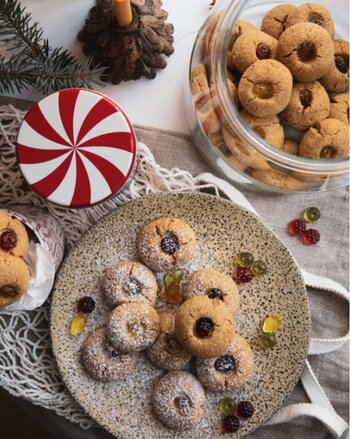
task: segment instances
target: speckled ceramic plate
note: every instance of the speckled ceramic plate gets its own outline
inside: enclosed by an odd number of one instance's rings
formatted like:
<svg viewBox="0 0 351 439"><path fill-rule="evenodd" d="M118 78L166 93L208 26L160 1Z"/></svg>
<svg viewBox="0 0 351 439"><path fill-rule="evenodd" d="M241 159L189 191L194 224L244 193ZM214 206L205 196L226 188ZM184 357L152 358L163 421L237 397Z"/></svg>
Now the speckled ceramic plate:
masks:
<svg viewBox="0 0 351 439"><path fill-rule="evenodd" d="M240 392L225 392L224 397L229 395L238 400L250 400L255 406L254 416L243 423L237 434L230 437L240 438L259 426L274 414L294 387L300 375L307 352L310 333L310 316L307 295L301 275L291 254L280 240L255 216L233 203L208 195L196 193L167 194L141 198L115 210L90 229L70 252L58 274L53 295L51 314L51 331L53 350L64 381L74 397L92 418L120 439L141 438L176 438L193 439L222 437L219 426L220 417L217 406L223 395L218 393L207 395L207 415L196 429L184 432L175 432L167 428L153 416L150 402L153 385L164 372L156 368L142 355L137 368L125 381L108 384L93 381L80 364L80 348L88 332L104 324L109 313L99 292L99 280L105 268L119 260L136 258L136 241L137 231L148 222L162 216L170 216L182 218L192 226L197 236L198 246L194 259L187 267L190 272L203 267L211 267L229 274L233 272L233 260L240 251L251 251L255 257L264 259L268 265L268 274L240 287L241 307L237 320L237 332L246 338L254 351L257 370L249 383ZM69 333L70 320L75 316L77 300L87 294L93 296L98 305L89 318L86 330L79 337L71 337ZM258 344L258 337L263 320L270 314L278 314L284 317L283 325L277 334L277 346L272 350L264 351Z"/></svg>

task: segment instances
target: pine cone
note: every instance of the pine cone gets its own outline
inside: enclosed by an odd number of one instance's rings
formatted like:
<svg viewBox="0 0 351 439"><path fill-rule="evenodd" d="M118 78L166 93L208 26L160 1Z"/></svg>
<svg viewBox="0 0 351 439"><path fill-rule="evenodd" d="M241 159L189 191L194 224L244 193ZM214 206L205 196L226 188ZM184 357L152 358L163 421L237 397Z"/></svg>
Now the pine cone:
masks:
<svg viewBox="0 0 351 439"><path fill-rule="evenodd" d="M161 9L162 0L135 0L131 2L134 16L133 22L128 27L119 27L116 21L110 0L97 0L97 4L90 11L84 27L78 34L78 38L83 44L83 51L85 55L93 57L93 64L105 66L107 71L101 76L103 80L117 84L123 81L138 79L143 76L149 79L154 79L159 69L164 69L167 65L164 55L169 56L174 52L173 43L173 35L174 29L172 25L164 22L168 16L167 12Z"/></svg>

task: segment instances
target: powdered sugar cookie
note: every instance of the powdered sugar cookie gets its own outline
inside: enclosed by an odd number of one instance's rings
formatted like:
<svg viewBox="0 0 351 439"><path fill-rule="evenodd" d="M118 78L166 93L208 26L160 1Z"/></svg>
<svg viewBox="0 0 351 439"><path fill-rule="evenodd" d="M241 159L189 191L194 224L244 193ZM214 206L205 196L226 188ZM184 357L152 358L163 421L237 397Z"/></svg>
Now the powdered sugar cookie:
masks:
<svg viewBox="0 0 351 439"><path fill-rule="evenodd" d="M173 371L166 374L156 383L152 398L153 409L157 417L165 424L169 427L181 430L195 427L205 415L205 409L204 405L206 401L206 396L203 388L197 378L188 372L182 371Z"/></svg>
<svg viewBox="0 0 351 439"><path fill-rule="evenodd" d="M125 352L129 352L140 351L149 347L155 342L159 331L159 316L153 307L144 302L129 302L118 306L113 310L108 319L107 326L107 336L111 344L118 350Z"/></svg>
<svg viewBox="0 0 351 439"><path fill-rule="evenodd" d="M171 313L164 313L159 314L160 320L160 330L157 338L154 344L147 350L147 354L151 362L157 367L168 370L180 370L187 366L191 358L190 354L183 350L178 341L175 334L175 316Z"/></svg>
<svg viewBox="0 0 351 439"><path fill-rule="evenodd" d="M90 333L87 337L82 347L82 360L86 369L92 377L99 381L106 382L114 381L123 379L128 373L130 373L137 364L138 354L134 353L129 354L118 351L111 345L107 339L106 328L98 328Z"/></svg>
<svg viewBox="0 0 351 439"><path fill-rule="evenodd" d="M108 268L105 272L101 285L104 296L110 306L115 307L120 304L125 302L144 301L152 305L155 303L158 288L156 279L153 273L141 263L133 261L122 261Z"/></svg>
<svg viewBox="0 0 351 439"><path fill-rule="evenodd" d="M235 334L230 346L224 354L218 357L209 359L197 359L196 365L197 375L204 387L212 391L218 391L235 390L241 388L250 378L254 370L254 355L249 345L244 338L237 334Z"/></svg>
<svg viewBox="0 0 351 439"><path fill-rule="evenodd" d="M190 261L196 247L196 237L191 227L183 220L176 218L172 218L162 217L146 225L140 232L138 238L138 253L144 264L156 272L169 271L180 266Z"/></svg>

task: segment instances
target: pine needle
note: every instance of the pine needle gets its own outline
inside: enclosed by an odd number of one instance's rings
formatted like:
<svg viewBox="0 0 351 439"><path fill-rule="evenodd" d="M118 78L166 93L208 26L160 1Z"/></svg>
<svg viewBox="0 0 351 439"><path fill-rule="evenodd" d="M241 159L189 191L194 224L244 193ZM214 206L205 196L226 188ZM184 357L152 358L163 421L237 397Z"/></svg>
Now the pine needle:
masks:
<svg viewBox="0 0 351 439"><path fill-rule="evenodd" d="M44 93L71 87L80 87L91 88L93 84L103 86L104 84L99 78L105 69L98 66L92 67L92 59L86 58L81 61L77 60L69 51L62 48L51 48L47 39L43 38L43 31L38 22L33 21L30 13L16 0L0 0L0 42L11 55L8 59L4 55L0 57L0 93L20 91L31 86Z"/></svg>

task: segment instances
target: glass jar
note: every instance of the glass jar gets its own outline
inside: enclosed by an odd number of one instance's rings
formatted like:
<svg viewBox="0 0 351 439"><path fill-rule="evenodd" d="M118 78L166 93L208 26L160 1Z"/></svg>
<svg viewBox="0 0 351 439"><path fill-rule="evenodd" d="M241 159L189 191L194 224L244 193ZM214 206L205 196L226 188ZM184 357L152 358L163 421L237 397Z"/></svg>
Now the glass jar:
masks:
<svg viewBox="0 0 351 439"><path fill-rule="evenodd" d="M232 83L238 84L239 79L227 67L228 48L233 44L232 30L237 20L245 20L260 29L262 19L269 10L281 3L269 0L217 0L217 4L212 10L197 36L192 53L190 69L190 95L191 103L188 107L189 112L188 117L194 142L208 163L223 177L249 187L268 189L279 192L322 191L334 189L348 185L349 179L349 156L333 159L310 159L287 153L266 142L259 127L250 128L240 116L238 107L235 103L235 88ZM336 2L319 0L319 3L329 9L333 17L336 30L336 38L348 40L348 0L340 0ZM284 127L286 138L294 138L299 142L304 133L298 133ZM297 6L307 2L298 0L288 2Z"/></svg>

